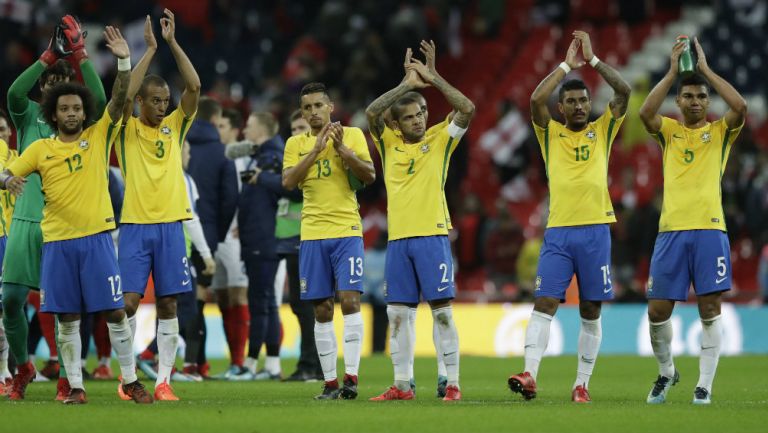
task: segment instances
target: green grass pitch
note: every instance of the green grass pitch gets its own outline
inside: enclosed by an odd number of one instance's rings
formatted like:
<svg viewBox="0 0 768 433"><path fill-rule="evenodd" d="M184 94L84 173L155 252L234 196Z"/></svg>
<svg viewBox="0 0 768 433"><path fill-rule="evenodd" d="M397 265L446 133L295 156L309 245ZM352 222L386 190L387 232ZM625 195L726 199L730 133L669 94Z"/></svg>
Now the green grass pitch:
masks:
<svg viewBox="0 0 768 433"><path fill-rule="evenodd" d="M313 401L312 397L320 391L321 383L233 382L178 383L173 386L183 401L157 403L149 407L118 400L115 392L117 382L86 381L89 403L83 406L65 406L52 400L55 393L55 382L30 384L25 402L0 402L0 432L32 433L37 432L195 432L233 433L238 432L387 432L412 431L421 433L494 431L523 432L762 432L768 430L768 356L725 357L721 359L713 391L713 404L708 407L692 406L691 401L698 374L698 358L681 357L676 360L682 381L671 390L666 405L648 406L644 400L657 373L654 359L629 356L605 356L599 358L590 386L593 402L587 406L570 403L570 390L575 376L576 356L544 358L539 375L539 397L527 403L517 394L512 395L506 386L506 377L522 368L522 360L464 357L461 361L462 402L446 403L434 397L436 369L434 359L416 359L417 397L416 401L373 403L366 400L385 390L392 380L392 367L387 356L375 356L361 361L360 394L357 401ZM294 360L284 363L284 372L291 373ZM225 369L224 362L214 365L214 374ZM144 381L151 390L153 382Z"/></svg>

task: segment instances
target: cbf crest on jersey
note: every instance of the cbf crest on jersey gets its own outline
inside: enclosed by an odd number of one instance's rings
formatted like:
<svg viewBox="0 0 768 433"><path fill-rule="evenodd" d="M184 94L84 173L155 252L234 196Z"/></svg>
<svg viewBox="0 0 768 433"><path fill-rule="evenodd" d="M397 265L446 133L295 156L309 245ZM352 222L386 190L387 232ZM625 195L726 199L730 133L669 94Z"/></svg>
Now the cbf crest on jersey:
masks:
<svg viewBox="0 0 768 433"><path fill-rule="evenodd" d="M537 276L535 282L535 291L536 291L540 290L541 286L542 280L541 276Z"/></svg>
<svg viewBox="0 0 768 433"><path fill-rule="evenodd" d="M426 143L422 145L420 149L422 153L427 153L430 149L429 144L426 144Z"/></svg>
<svg viewBox="0 0 768 433"><path fill-rule="evenodd" d="M703 132L701 135L701 139L702 143L709 143L711 139L711 134L708 132Z"/></svg>
<svg viewBox="0 0 768 433"><path fill-rule="evenodd" d="M595 140L596 136L596 134L594 130L590 130L584 135L590 140Z"/></svg>
<svg viewBox="0 0 768 433"><path fill-rule="evenodd" d="M305 294L307 291L307 283L306 278L301 278L300 281L300 293Z"/></svg>
<svg viewBox="0 0 768 433"><path fill-rule="evenodd" d="M160 130L160 132L166 135L170 135L171 133L171 129L166 125L164 125Z"/></svg>
<svg viewBox="0 0 768 433"><path fill-rule="evenodd" d="M80 149L84 150L88 149L89 145L88 141L84 139L80 141L79 144Z"/></svg>

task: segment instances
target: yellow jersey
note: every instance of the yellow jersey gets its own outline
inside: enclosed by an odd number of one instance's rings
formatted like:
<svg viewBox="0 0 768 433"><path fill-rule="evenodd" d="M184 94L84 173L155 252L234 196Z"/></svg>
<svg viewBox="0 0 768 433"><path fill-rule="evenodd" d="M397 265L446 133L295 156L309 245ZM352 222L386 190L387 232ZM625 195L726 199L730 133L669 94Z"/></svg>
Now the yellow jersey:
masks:
<svg viewBox="0 0 768 433"><path fill-rule="evenodd" d="M305 177L299 185L303 193L303 204L301 220L301 240L314 240L361 236L363 231L356 194L350 186L346 167L329 138L325 148L317 158ZM283 170L296 166L299 162L315 145L317 137L308 132L288 139L285 148L283 164ZM370 162L371 158L363 132L359 128L344 127L343 141L345 146L349 147L359 159Z"/></svg>
<svg viewBox="0 0 768 433"><path fill-rule="evenodd" d="M25 177L32 172L38 172L42 180L42 191L45 197L41 227L44 242L49 242L80 238L116 228L108 187L109 157L112 145L118 133L119 119L113 122L106 109L101 118L91 126L85 129L77 140L67 143L60 141L58 137L36 140L16 159L7 168L13 175Z"/></svg>
<svg viewBox="0 0 768 433"><path fill-rule="evenodd" d="M424 236L447 235L450 228L450 218L445 197L444 189L450 158L466 130L446 120L430 128L422 141L406 145L400 135L387 126L375 144L381 156L388 203L388 228L389 240Z"/></svg>
<svg viewBox="0 0 768 433"><path fill-rule="evenodd" d="M549 214L547 227L577 226L610 223L616 221L607 186L608 162L612 144L625 117L615 118L607 106L606 111L596 120L588 123L582 131L571 131L562 124L551 119L545 129L533 123L535 132L545 164L550 193Z"/></svg>
<svg viewBox="0 0 768 433"><path fill-rule="evenodd" d="M662 148L663 158L664 192L662 209L659 227L660 232L703 229L713 229L726 231L725 219L722 203L721 178L725 168L732 145L744 125L730 129L722 118L697 129L687 128L679 121L663 116L660 131L652 135Z"/></svg>
<svg viewBox="0 0 768 433"><path fill-rule="evenodd" d="M2 207L2 214L5 221L6 234L10 228L12 222L12 218L16 202L16 196L5 190L0 190L0 207ZM14 149L9 149L5 161L0 164L4 168L6 167L18 157L18 152Z"/></svg>
<svg viewBox="0 0 768 433"><path fill-rule="evenodd" d="M145 125L136 117L129 118L123 126L116 144L116 153L125 183L125 192L120 223L145 224L153 224L192 219L192 209L187 195L182 166L182 145L195 115L185 116L180 106L163 119L157 127Z"/></svg>
<svg viewBox="0 0 768 433"><path fill-rule="evenodd" d="M12 208L10 201L13 196L6 190L0 190L0 237L5 237L9 228L9 224L12 213L13 206ZM8 145L4 140L0 139L0 172L3 171L11 160L12 155ZM10 216L7 211L10 207Z"/></svg>

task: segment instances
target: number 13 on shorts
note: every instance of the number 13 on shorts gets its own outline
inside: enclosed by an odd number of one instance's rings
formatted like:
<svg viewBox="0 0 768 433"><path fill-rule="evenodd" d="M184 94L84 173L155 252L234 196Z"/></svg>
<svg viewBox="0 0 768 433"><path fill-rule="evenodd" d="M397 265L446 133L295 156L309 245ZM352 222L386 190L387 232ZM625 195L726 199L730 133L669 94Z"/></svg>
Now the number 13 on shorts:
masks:
<svg viewBox="0 0 768 433"><path fill-rule="evenodd" d="M354 257L350 256L352 257L348 257L349 267L349 272L350 284L354 284L361 280L363 275L363 257Z"/></svg>

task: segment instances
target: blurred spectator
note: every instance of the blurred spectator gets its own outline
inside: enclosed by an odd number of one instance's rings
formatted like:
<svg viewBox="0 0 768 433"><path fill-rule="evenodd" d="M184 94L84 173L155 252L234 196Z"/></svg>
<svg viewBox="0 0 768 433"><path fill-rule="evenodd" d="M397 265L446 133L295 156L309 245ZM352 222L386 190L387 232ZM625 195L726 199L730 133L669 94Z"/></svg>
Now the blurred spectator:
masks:
<svg viewBox="0 0 768 433"><path fill-rule="evenodd" d="M512 216L504 200L498 200L497 205L497 216L489 225L491 226L486 244L485 253L488 275L494 286L497 293L502 291L508 285L517 284L517 263L524 241L523 233L521 227Z"/></svg>
<svg viewBox="0 0 768 433"><path fill-rule="evenodd" d="M475 194L469 193L464 198L462 209L459 214L459 218L455 222L455 226L458 231L458 238L455 243L458 263L458 268L465 273L477 270L482 267L484 260L483 253L483 248L486 232L486 218L479 199Z"/></svg>

